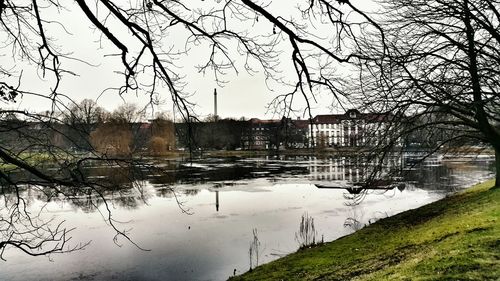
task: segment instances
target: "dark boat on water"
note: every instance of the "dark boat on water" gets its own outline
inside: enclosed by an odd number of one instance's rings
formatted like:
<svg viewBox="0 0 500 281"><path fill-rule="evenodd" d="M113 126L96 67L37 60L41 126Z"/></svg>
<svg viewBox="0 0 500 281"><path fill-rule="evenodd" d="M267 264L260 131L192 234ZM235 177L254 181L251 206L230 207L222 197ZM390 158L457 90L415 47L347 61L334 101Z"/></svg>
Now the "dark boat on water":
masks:
<svg viewBox="0 0 500 281"><path fill-rule="evenodd" d="M333 185L325 184L315 184L316 188L327 189L343 189L347 190L351 194L358 194L365 190L391 190L397 187L399 190L404 189L405 184L400 182L396 183L391 180L372 180L374 181L362 182L358 182L354 183L350 186Z"/></svg>

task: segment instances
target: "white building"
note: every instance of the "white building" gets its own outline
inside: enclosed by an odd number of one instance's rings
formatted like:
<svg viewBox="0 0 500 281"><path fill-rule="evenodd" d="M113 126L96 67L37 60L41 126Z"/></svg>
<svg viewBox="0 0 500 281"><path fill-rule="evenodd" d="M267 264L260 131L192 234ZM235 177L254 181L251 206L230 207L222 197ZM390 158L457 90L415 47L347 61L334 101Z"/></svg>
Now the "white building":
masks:
<svg viewBox="0 0 500 281"><path fill-rule="evenodd" d="M388 142L390 138L387 135L393 115L389 114L371 113L360 113L357 109L352 109L343 114L318 115L312 119L312 123L308 128L310 145L322 147L354 147L371 146L379 144L382 142Z"/></svg>

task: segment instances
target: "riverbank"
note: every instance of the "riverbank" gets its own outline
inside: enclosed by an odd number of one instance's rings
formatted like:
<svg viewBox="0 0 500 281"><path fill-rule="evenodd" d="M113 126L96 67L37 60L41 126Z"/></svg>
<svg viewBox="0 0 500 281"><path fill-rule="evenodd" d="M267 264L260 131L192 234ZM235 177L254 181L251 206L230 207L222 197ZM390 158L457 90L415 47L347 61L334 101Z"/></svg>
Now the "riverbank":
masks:
<svg viewBox="0 0 500 281"><path fill-rule="evenodd" d="M500 189L491 189L495 181L488 181L457 194L414 210L410 210L386 219L381 220L352 234L318 247L302 250L257 268L250 272L235 277L229 280L405 280L419 280L423 279L442 280L498 280L500 276Z"/></svg>

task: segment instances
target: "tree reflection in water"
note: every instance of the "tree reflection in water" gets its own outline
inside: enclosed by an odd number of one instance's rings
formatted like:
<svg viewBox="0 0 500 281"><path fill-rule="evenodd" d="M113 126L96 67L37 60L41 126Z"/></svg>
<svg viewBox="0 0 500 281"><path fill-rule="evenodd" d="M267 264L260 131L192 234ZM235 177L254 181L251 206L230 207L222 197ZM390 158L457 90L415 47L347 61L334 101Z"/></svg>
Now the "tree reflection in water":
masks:
<svg viewBox="0 0 500 281"><path fill-rule="evenodd" d="M45 183L39 183L25 174L11 175L16 181L27 183L14 186L2 186L2 201L0 231L3 241L14 241L8 245L29 251L33 255L71 251L84 248L86 243L68 246L71 228L64 227L43 211L49 202L58 202L71 205L73 209L85 212L102 212L104 219L116 233L115 240L122 235L129 240L129 233L121 230L121 224L112 217L111 210L115 207L122 209L133 210L148 204L148 200L157 197L172 198L183 212L189 213L179 198L189 196L197 196L202 187L215 191L216 210L218 194L233 185L244 186L246 182L256 178L265 178L269 183L286 178L333 188L340 188L347 191L343 194L345 204L354 208L360 204L371 194L389 198L404 190L422 189L435 192L453 192L460 185L464 186L464 179L456 177L469 172L467 164L426 162L416 165L407 162L407 158L390 159L379 169L359 156L351 157L346 156L318 158L307 156L294 156L292 157L271 157L250 159L240 158L218 159L200 159L191 164L173 161L153 161L145 163L115 162L110 165L100 165L96 163L82 167L80 177L84 179L86 184L53 188L45 188ZM344 225L355 230L363 226L360 217L355 214L345 221ZM385 216L377 214L370 222ZM5 251L7 245L3 243L1 250ZM73 223L68 221L64 225Z"/></svg>
<svg viewBox="0 0 500 281"><path fill-rule="evenodd" d="M49 203L69 204L76 210L81 210L85 212L100 212L103 218L115 233L113 241L118 244L118 238L122 237L140 249L146 250L131 239L127 230L122 230L121 222L115 220L112 214L112 208L117 207L128 209L135 209L145 204L154 195L145 189L145 181L151 174L163 174L166 169L135 161L115 160L111 161L101 161L59 171L60 164L53 167L49 165L43 166L45 174L64 175L61 179L55 178L50 182L42 181L33 174L20 173L15 169L9 171L9 178L11 182L1 184L0 197L4 203L0 207L0 258L4 257L5 251L10 248L15 248L29 255L36 256L75 251L85 248L89 242L70 244L72 228L66 226L74 222L57 221L54 217L50 217L46 208ZM162 189L169 192L173 198L177 198L170 185L163 185ZM66 178L74 178L73 185L66 182ZM181 202L177 201L183 211Z"/></svg>

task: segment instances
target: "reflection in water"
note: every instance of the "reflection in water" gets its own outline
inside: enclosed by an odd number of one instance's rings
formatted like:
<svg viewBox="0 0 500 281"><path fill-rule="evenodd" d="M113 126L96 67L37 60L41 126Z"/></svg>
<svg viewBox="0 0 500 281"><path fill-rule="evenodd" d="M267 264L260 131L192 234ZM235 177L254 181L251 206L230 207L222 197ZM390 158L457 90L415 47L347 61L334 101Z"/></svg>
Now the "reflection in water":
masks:
<svg viewBox="0 0 500 281"><path fill-rule="evenodd" d="M477 182L477 177L484 178L492 174L491 161L477 161L469 159L444 159L442 155L435 155L428 157L422 162L416 162L416 155L401 155L397 157L390 157L384 161L377 174L373 172L375 164L361 161L359 157L353 158L346 157L330 158L326 161L312 160L314 164L309 167L310 173L309 178L315 182L316 188L341 189L348 191L342 195L346 200L345 204L349 206L361 204L369 194L381 195L386 199L395 195L395 191L403 192L405 190L412 191L417 189L428 190L445 194L453 193L465 186L469 186ZM352 225L349 220L346 225ZM375 176L380 178L369 178Z"/></svg>
<svg viewBox="0 0 500 281"><path fill-rule="evenodd" d="M215 204L217 213L219 210L219 191L217 190L215 191L216 197L216 202Z"/></svg>
<svg viewBox="0 0 500 281"><path fill-rule="evenodd" d="M413 189L416 188L436 190L450 192L455 192L459 186L463 186L464 179L470 176L466 173L474 173L480 171L488 175L491 170L491 161L486 161L480 162L471 160L458 162L450 160L443 160L443 156L437 155L426 158L422 163L414 163L412 155L402 156L384 159L383 165L380 166L373 164L379 161L363 162L361 157L331 157L325 160L317 159L313 158L310 162L308 167L309 173L308 177L311 181L315 182L318 188L346 189L350 194L358 194L365 189L373 189L391 190L396 187L401 192L407 188ZM470 178L474 181L474 177Z"/></svg>
<svg viewBox="0 0 500 281"><path fill-rule="evenodd" d="M355 231L362 229L364 226L365 228L365 224L363 224L355 218L352 217L348 217L344 222L344 227L347 227Z"/></svg>
<svg viewBox="0 0 500 281"><path fill-rule="evenodd" d="M154 168L120 167L87 167L86 173L96 181L113 182L117 188L100 190L109 203L117 220L124 221L123 228L133 228L132 237L138 243L154 250L150 252L142 252L126 244L120 249L111 243L113 235L100 216L103 206L102 198L90 195L83 189L65 190L71 197L62 198L55 194L45 194L43 188L35 186L25 187L22 191L30 208L44 207L51 216L77 224L73 241L94 241L86 250L54 258L53 264L43 259L28 259L15 251L7 253L7 266L0 265L0 280L67 280L76 278L106 280L164 280L166 276L172 280L222 280L233 274L235 269L240 273L248 269L248 243L252 229L258 228L262 249L260 262L266 262L297 249L294 235L303 212L307 212L314 217L318 236L323 234L326 240L331 240L355 231L381 218L436 200L449 193L489 176L489 162L452 161L440 157L416 166L405 158L391 159L384 163L380 174L399 184L386 189L352 189L352 194L346 190L366 181L372 166L358 157L333 157L322 159L305 156L301 157L287 157L204 159L189 164L176 161L147 163ZM3 190L2 201L15 200L14 191ZM193 214L188 216L178 209L179 200ZM340 187L345 190L318 189L314 184ZM130 181L131 175L140 180Z"/></svg>
<svg viewBox="0 0 500 281"><path fill-rule="evenodd" d="M370 176L375 173L375 177L379 178L385 175L391 174L401 170L403 166L403 157L400 156L388 157L381 160L376 158L368 160L366 158L359 156L353 156L349 157L345 156L340 156L338 157L330 157L325 160L313 158L311 160L311 164L309 168L309 178L313 180L345 182L351 184L357 184L365 182L368 178Z"/></svg>
<svg viewBox="0 0 500 281"><path fill-rule="evenodd" d="M200 191L199 189L186 189L185 191L184 189L184 194L189 196L193 196L197 195Z"/></svg>

